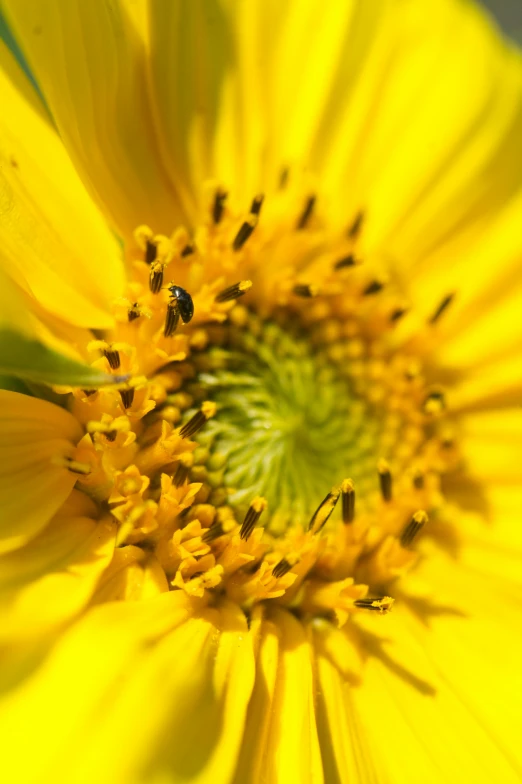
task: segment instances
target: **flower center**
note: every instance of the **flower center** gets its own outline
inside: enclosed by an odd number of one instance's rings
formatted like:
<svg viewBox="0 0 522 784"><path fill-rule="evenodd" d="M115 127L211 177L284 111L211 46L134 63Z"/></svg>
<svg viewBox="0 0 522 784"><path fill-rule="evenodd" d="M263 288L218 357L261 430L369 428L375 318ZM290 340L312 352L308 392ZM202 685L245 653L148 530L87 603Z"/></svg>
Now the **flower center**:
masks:
<svg viewBox="0 0 522 784"><path fill-rule="evenodd" d="M340 377L324 352L312 350L305 336L297 330L295 335L273 321L265 323L248 313L244 327L228 329L223 348L209 352L207 368L198 374L198 382L205 395L217 403L219 413L201 437L212 444L212 450L224 456L224 483L230 490L229 502L234 506L248 505L255 495L265 496L271 513L270 530L279 531L291 522L306 524L318 500L330 485L341 481L357 453L362 414L351 393L346 380Z"/></svg>
<svg viewBox="0 0 522 784"><path fill-rule="evenodd" d="M169 240L141 226L135 234L144 256L133 263L128 298L115 303L116 330L89 345L107 371L131 376L121 388L88 393L74 389L73 411L87 430L69 467L80 466L77 484L119 523L117 542L124 573L131 563L152 573L157 590L182 590L195 597L227 596L249 612L258 603L276 602L313 617L328 615L342 625L353 612L388 609L392 601L384 595L389 584L415 561L414 543L437 506L441 475L456 459L444 427L444 400L440 390L426 387L417 353L424 336L398 344L393 335L406 310L396 289L386 282L377 264L359 264L355 255L363 218L361 212L344 233L332 232L316 214L316 197L303 198L290 223L287 195L274 195L270 222L261 222L262 197L255 197L246 216L228 209L226 193L219 189L211 196L205 221L191 237L182 227ZM439 308L426 330L432 330L443 309ZM236 301L246 294L246 307Z"/></svg>
<svg viewBox="0 0 522 784"><path fill-rule="evenodd" d="M278 320L265 321L244 309L233 318L236 323L220 331L219 345L193 361L198 371L196 389L198 397L216 401L218 414L197 437L198 442L209 446L222 470L223 483L228 491L228 502L243 516L254 496L261 495L267 499L269 512L265 527L275 534L283 532L291 523L306 526L326 489L350 476L360 489L377 486L377 468L375 455L389 456L382 436L394 436L380 408L357 392L347 373L343 374L329 356L324 336L316 333L312 344L309 333L284 311L275 315Z"/></svg>

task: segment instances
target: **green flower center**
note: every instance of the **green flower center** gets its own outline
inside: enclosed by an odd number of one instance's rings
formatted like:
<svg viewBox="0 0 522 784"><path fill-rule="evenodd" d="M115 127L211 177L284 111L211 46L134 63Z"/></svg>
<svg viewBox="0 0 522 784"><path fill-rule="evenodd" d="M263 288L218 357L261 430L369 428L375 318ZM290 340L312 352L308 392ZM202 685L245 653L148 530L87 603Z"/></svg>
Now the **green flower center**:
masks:
<svg viewBox="0 0 522 784"><path fill-rule="evenodd" d="M205 353L203 370L198 373L198 382L207 397L215 401L218 407L218 416L209 423L200 440L210 445L214 465L223 465L223 482L229 493L228 502L243 512L256 494L265 497L269 503L270 529L273 533L282 532L291 520L306 525L326 490L349 474L360 485L368 475L375 477L375 454L379 421L366 403L355 397L349 381L329 359L324 346L313 347L305 331L287 323L282 327L273 321L264 323L251 316L248 328L229 328L223 345Z"/></svg>

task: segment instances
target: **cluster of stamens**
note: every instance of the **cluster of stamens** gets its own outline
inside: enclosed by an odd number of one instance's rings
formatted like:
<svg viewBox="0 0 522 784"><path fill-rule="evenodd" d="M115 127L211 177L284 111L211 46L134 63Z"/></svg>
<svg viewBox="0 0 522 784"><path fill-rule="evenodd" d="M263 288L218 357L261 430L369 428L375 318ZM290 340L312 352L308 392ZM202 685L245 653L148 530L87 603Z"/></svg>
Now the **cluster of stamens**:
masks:
<svg viewBox="0 0 522 784"><path fill-rule="evenodd" d="M440 503L440 476L455 465L456 453L445 427L443 390L425 386L415 338L392 340L398 325L407 315L407 307L377 263L361 263L356 246L365 221L361 210L342 234L330 232L317 213L317 197L310 195L296 207L292 226L277 216L292 214L295 195L287 193L287 177L279 192L274 195L270 221L262 221L263 196L255 196L245 216L228 207L228 196L220 187L209 194L205 220L192 236L181 227L168 238L139 226L126 298L114 302L115 330L89 343L94 365L126 380L112 388L72 391L71 409L86 431L66 467L78 475L77 488L90 495L118 526L116 557L122 577L128 567L153 570L159 590L181 590L193 597L229 597L248 613L256 603L278 602L303 615L332 617L342 626L352 612L386 612L392 605L388 587L415 562L415 543ZM299 499L292 495L293 472L300 463L284 451L289 443L306 447L318 462L319 491L312 481ZM288 414L279 412L277 394L267 401L263 372L285 396ZM306 361L310 386L316 374L319 392L308 397L299 374ZM436 309L425 330L433 330L452 299L450 294ZM293 388L300 408L292 421ZM261 474L260 453L267 467L272 476ZM288 487L278 487L277 478L288 477ZM240 430L250 411L259 412ZM321 415L329 405L330 425ZM315 451L315 437L325 451Z"/></svg>

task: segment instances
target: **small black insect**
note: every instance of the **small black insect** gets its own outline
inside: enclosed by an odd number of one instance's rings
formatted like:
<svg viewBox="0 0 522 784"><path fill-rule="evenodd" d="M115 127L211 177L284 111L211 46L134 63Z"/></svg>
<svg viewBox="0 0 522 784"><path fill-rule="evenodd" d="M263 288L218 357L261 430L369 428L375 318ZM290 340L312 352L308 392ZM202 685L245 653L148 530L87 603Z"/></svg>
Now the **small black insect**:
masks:
<svg viewBox="0 0 522 784"><path fill-rule="evenodd" d="M193 317L194 313L194 304L191 295L186 290L179 286L175 285L172 285L168 287L172 299L171 300L172 304L176 304L180 315L184 323L189 323Z"/></svg>

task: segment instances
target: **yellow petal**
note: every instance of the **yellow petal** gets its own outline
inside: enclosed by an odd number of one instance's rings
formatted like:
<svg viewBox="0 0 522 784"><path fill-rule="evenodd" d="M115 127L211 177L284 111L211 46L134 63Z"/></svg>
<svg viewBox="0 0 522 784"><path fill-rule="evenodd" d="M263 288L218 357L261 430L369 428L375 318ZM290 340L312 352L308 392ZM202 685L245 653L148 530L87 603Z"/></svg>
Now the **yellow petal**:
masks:
<svg viewBox="0 0 522 784"><path fill-rule="evenodd" d="M206 0L189 3L154 0L148 3L150 19L150 90L162 156L171 179L179 188L188 212L193 216L201 205L201 188L206 179L216 180L230 190L230 197L245 208L255 194L274 183L268 180L273 146L279 148L280 137L268 130L272 111L272 91L276 86L271 68L272 56L282 19L288 15L286 3L252 1L247 3Z"/></svg>
<svg viewBox="0 0 522 784"><path fill-rule="evenodd" d="M277 150L280 158L279 165L292 164L310 166L317 175L323 165L322 157L327 153L328 143L340 128L339 122L348 102L354 78L359 72L367 53L372 50L372 40L378 31L386 4L378 0L369 7L366 3L349 2L321 4L318 0L302 3L295 0L285 4L275 31L274 44L269 50L267 62L263 56L261 71L270 89L269 98L273 127L271 131L277 140ZM266 26L265 36L270 35L271 28ZM349 147L349 138L345 138L345 150Z"/></svg>
<svg viewBox="0 0 522 784"><path fill-rule="evenodd" d="M362 729L370 743L374 758L387 773L391 781L411 782L426 781L462 782L462 770L468 780L480 782L501 781L510 784L520 780L522 765L518 727L519 697L522 685L518 625L522 597L518 579L518 593L515 584L500 577L498 581L472 566L468 569L432 548L417 574L410 579L431 586L431 591L408 605L405 595L386 621L386 628L377 631L375 622L367 632L370 655L361 687L352 691L353 703L362 720Z"/></svg>
<svg viewBox="0 0 522 784"><path fill-rule="evenodd" d="M381 771L378 777L373 754L359 717L351 704L350 692L352 683L337 661L325 649L324 644L320 644L316 649L317 693L317 716L319 737L325 778L325 782L352 782L359 784L385 784L388 780ZM336 638L329 643L339 647L341 653L345 647ZM328 634L334 638L339 637L342 633L332 628Z"/></svg>
<svg viewBox="0 0 522 784"><path fill-rule="evenodd" d="M21 287L35 298L44 309L76 326L105 328L112 326L111 301L122 293L124 281L121 253L116 242L81 182L36 93L4 44L0 41L0 88L4 108L0 122L0 263Z"/></svg>
<svg viewBox="0 0 522 784"><path fill-rule="evenodd" d="M222 87L226 72L230 67L229 21L215 0L204 3L197 1L191 4L161 1L149 3L151 48L150 61L151 93L162 155L172 181L182 185L184 202L194 215L195 197L205 178L211 175L210 155L222 94Z"/></svg>
<svg viewBox="0 0 522 784"><path fill-rule="evenodd" d="M433 248L446 245L457 236L468 242L472 231L479 235L497 214L499 208L519 190L522 155L518 141L522 126L522 63L519 55L507 48L484 14L471 4L445 0L430 5L429 21L416 4L411 4L422 30L415 38L410 56L400 56L398 71L389 74L389 84L394 86L386 97L380 96L380 109L373 121L384 143L378 151L370 141L364 153L373 175L367 169L368 189L368 244L377 241L407 267L423 259ZM409 103L402 107L396 97L403 84L409 95ZM389 105L395 123L400 122L398 110L402 108L402 125L388 126L386 114Z"/></svg>
<svg viewBox="0 0 522 784"><path fill-rule="evenodd" d="M15 35L41 88L61 136L82 179L124 238L131 238L134 228L145 223L168 235L179 218L176 200L165 178L155 145L145 84L143 42L119 1L86 3L81 0L26 0L22 2L7 0L5 10Z"/></svg>
<svg viewBox="0 0 522 784"><path fill-rule="evenodd" d="M89 517L64 515L60 512L41 533L17 551L0 556L0 642L12 646L14 639L32 638L53 630L60 624L77 614L88 602L100 576L112 557L115 539L115 524L96 522Z"/></svg>
<svg viewBox="0 0 522 784"><path fill-rule="evenodd" d="M243 729L244 717L253 678L253 659L245 622L240 623L237 611L229 609L195 611L181 592L170 592L153 600L136 603L113 603L96 608L66 634L40 669L16 689L0 705L0 728L11 753L3 759L4 769L17 772L18 779L93 780L115 784L136 781L200 782L229 780ZM29 740L34 754L21 755Z"/></svg>
<svg viewBox="0 0 522 784"><path fill-rule="evenodd" d="M471 5L449 0L430 3L428 15L417 3L320 3L217 2L184 4L160 0L149 3L151 22L151 88L160 143L171 179L181 181L190 189L186 199L195 203L203 179L215 178L243 203L259 188L273 187L283 166L293 163L297 172L306 166L327 194L329 218L347 224L361 208L366 211L363 250L381 249L407 269L450 240L481 234L498 209L519 187L522 160L518 140L522 124L521 58L507 49L484 15Z"/></svg>
<svg viewBox="0 0 522 784"><path fill-rule="evenodd" d="M471 477L477 480L480 486L487 490L489 486L515 484L522 483L522 467L520 457L520 449L522 441L522 410L518 408L508 408L466 415L460 418L461 446L467 469Z"/></svg>
<svg viewBox="0 0 522 784"><path fill-rule="evenodd" d="M360 3L344 49L353 52L350 64L344 60L331 87L325 117L311 154L332 198L331 211L346 222L346 208L353 214L360 208L365 209L367 218L362 238L365 249L379 248L406 270L422 262L429 252L457 237L469 238L471 231L480 234L497 211L519 188L522 159L518 139L522 123L521 58L508 48L482 12L470 3L443 0L429 4L429 14L416 3L377 3L378 10ZM291 96L286 108L290 115L295 108ZM339 200L338 193L346 193L346 199Z"/></svg>
<svg viewBox="0 0 522 784"><path fill-rule="evenodd" d="M446 368L451 368L459 378L466 370L474 374L471 384L483 377L481 386L488 380L495 384L499 363L518 357L522 343L522 324L518 316L522 303L522 289L520 281L520 217L522 210L522 192L498 211L498 216L485 232L480 232L474 238L464 235L450 247L446 246L427 256L422 262L410 270L410 296L416 307L427 319L432 315L438 303L450 292L455 292L454 301L437 328L441 339L437 352L437 362ZM498 366L491 372L485 369L487 364ZM522 173L522 163L517 168Z"/></svg>
<svg viewBox="0 0 522 784"><path fill-rule="evenodd" d="M247 718L246 732L234 782L256 782L264 779L275 783L293 781L315 784L323 781L321 757L315 717L313 677L312 672L312 652L303 625L286 611L275 611L269 620L263 623L256 669L256 680Z"/></svg>
<svg viewBox="0 0 522 784"><path fill-rule="evenodd" d="M137 601L143 599L149 599L169 590L168 582L164 572L153 554L146 555L141 548L134 546L119 547L115 550L111 561L100 580L94 600L97 604L109 601Z"/></svg>
<svg viewBox="0 0 522 784"><path fill-rule="evenodd" d="M70 413L48 402L13 392L0 390L0 507L2 511L0 531L0 553L22 546L26 541L43 528L65 500L76 482L77 476L54 462L71 455L73 447L81 437L82 433L79 424Z"/></svg>
<svg viewBox="0 0 522 784"><path fill-rule="evenodd" d="M64 335L59 337L46 328L29 309L31 301L0 268L0 373L41 384L57 384L78 386L88 388L103 386L120 382L124 377L112 376L81 362L74 349L63 340ZM71 338L80 331L59 323L58 330ZM84 333L81 338L86 339Z"/></svg>
<svg viewBox="0 0 522 784"><path fill-rule="evenodd" d="M121 0L121 5L122 7L128 15L139 37L147 44L148 34L148 23L147 4L146 0Z"/></svg>

